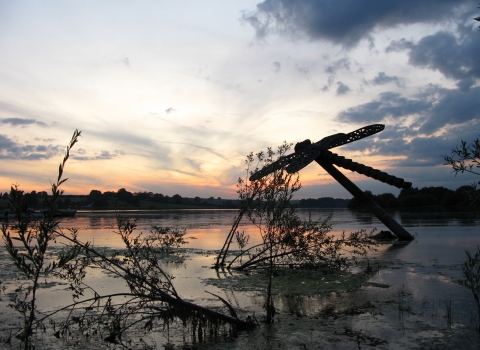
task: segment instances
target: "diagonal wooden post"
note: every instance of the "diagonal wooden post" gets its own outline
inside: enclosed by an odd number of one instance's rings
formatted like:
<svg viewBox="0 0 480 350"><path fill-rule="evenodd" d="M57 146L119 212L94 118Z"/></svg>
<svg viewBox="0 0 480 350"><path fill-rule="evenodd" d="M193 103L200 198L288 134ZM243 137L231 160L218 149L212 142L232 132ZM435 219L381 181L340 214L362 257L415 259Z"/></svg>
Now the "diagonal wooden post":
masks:
<svg viewBox="0 0 480 350"><path fill-rule="evenodd" d="M402 241L410 241L415 238L382 209L376 202L369 198L352 182L332 164L318 157L314 160L321 166L336 180L359 201L370 209L374 215Z"/></svg>

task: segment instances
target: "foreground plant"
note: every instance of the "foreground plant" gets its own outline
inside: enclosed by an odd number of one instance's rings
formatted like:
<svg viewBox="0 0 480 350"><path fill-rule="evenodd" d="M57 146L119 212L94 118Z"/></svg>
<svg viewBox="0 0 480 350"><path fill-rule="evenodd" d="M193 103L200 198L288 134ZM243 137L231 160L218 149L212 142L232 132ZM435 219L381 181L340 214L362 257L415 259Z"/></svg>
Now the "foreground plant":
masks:
<svg viewBox="0 0 480 350"><path fill-rule="evenodd" d="M462 174L466 172L476 175L480 175L480 139L478 138L468 145L466 141L461 140L461 145L456 147L451 150L451 156L445 155L443 156L445 163L443 164L451 167L456 176L460 173ZM470 205L478 207L479 203L480 193L478 190L479 181L475 181L471 186L470 191L464 194Z"/></svg>
<svg viewBox="0 0 480 350"><path fill-rule="evenodd" d="M248 181L249 176L260 167L273 163L275 156L282 157L291 149L291 144L283 143L275 153L270 147L266 153L261 152L255 155L251 154L247 156L246 165L246 179L238 179L237 192L241 200L241 209L239 214L235 219L224 245L217 258L216 268L223 266L240 270L258 268L264 268L267 272L268 284L266 294L266 323L272 323L275 312L272 296L272 278L275 269L284 268L310 268L346 270L349 265L349 258L353 256L364 256L373 243L365 230L360 231L338 237L327 234L331 229L330 218L314 220L310 217L305 221L298 216L295 206L290 203L293 196L301 187L298 173L289 175L284 168L279 169L268 175L254 181ZM245 247L248 240L237 231L240 220L244 216L257 227L262 240L260 244ZM239 240L240 252L234 254L230 261L226 261L230 245L235 236Z"/></svg>
<svg viewBox="0 0 480 350"><path fill-rule="evenodd" d="M461 145L453 148L451 152L452 156L444 155L445 165L451 166L455 176L459 173L465 172L480 175L480 144L479 137L475 141L468 145L466 141L461 140ZM469 251L466 251L467 259L462 265L462 271L465 279L458 281L471 290L475 300L479 317L479 326L478 330L480 333L480 247L477 246L477 251L473 257ZM477 181L472 184L469 192L465 194L471 206L478 206L480 194L477 188L480 183L480 181Z"/></svg>
<svg viewBox="0 0 480 350"><path fill-rule="evenodd" d="M183 300L177 292L172 282L175 277L165 272L163 260L171 256L166 253L164 240L158 239L159 229L148 235L135 234L136 222L124 221L118 216L118 233L125 245L125 250L113 252L92 247L88 242L81 242L75 231L70 235L61 233L58 235L68 241L71 249L81 248L83 256L76 259L76 270L80 265L99 268L107 274L106 280L117 277L124 281L126 285L124 290L107 293L100 292L105 285L91 286L82 279L75 280L71 287L74 292L74 302L44 316L41 320L49 318L68 309L70 313L66 319L56 325L58 335L66 335L76 326L85 336L101 335L104 340L113 343L132 346L133 339L121 337L130 330L147 332L157 329L168 329L174 321L179 321L191 331L192 338L201 341L209 335L217 335L224 325L230 326L230 330L234 333L237 329L251 327L253 324L240 320L233 311L230 316ZM230 310L234 309L220 297L219 298Z"/></svg>
<svg viewBox="0 0 480 350"><path fill-rule="evenodd" d="M37 292L41 284L41 279L45 278L66 266L70 260L74 259L78 250L72 250L69 254L61 255L58 260L48 262L46 257L49 243L57 237L56 229L58 224L54 217L58 199L63 192L59 187L68 179L62 179L65 164L69 157L71 148L76 144L82 133L76 129L68 146L63 161L60 165L57 181L51 185L52 197L44 197L44 203L47 208L44 218L36 220L27 212L23 211L22 198L23 191L19 189L18 185L12 185L10 193L9 200L15 214L15 218L12 226L2 221L2 235L5 243L5 247L14 264L28 282L26 286L22 286L10 306L22 315L25 324L17 337L24 341L24 349L32 348L31 340L35 328L42 323L36 321L37 305Z"/></svg>
<svg viewBox="0 0 480 350"><path fill-rule="evenodd" d="M467 260L461 265L462 269L463 275L465 279L459 281L462 285L470 289L474 297L475 302L476 302L479 319L480 321L480 246L477 246L477 251L473 257L469 251L465 251L467 256ZM480 334L480 324L478 328Z"/></svg>
<svg viewBox="0 0 480 350"><path fill-rule="evenodd" d="M117 232L126 247L118 251L98 248L87 242L80 241L77 229L63 231L54 217L57 201L63 191L59 188L67 179L62 179L64 167L73 146L81 134L76 130L68 146L66 154L60 166L57 181L52 186L52 195L45 199L48 209L44 217L36 219L21 211L21 192L18 186L13 186L10 195L11 203L17 214L14 224L2 223L2 233L7 251L16 267L29 283L18 289L11 306L21 314L25 324L17 335L24 343L24 349L33 349L34 335L39 328L45 331L50 327L55 337L66 337L78 330L83 337L98 336L105 341L127 347L146 345L144 340L124 337L130 331L147 333L157 329L167 329L176 320L191 331L192 339L202 341L207 335L216 336L225 326L234 333L237 329L251 327L253 323L240 320L230 305L223 298L217 297L229 309L231 316L192 303L182 299L177 292L172 282L174 277L165 271L163 260L174 253L174 249L186 243L184 230L154 226L149 234L136 234L136 221L126 221L117 215ZM59 280L66 281L72 294L72 302L52 310L37 310L37 293L41 284ZM60 241L65 243L64 251L55 258L47 259L49 243ZM86 282L91 272L100 270L104 277L94 286ZM111 292L104 292L112 281L122 281L124 287Z"/></svg>

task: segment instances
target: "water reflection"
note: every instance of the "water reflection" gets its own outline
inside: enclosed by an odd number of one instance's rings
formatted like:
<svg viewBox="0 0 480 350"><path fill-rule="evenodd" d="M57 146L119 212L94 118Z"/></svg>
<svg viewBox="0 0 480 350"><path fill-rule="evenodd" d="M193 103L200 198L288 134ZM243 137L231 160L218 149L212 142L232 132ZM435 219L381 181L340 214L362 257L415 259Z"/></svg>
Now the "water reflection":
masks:
<svg viewBox="0 0 480 350"><path fill-rule="evenodd" d="M478 225L479 219L471 212L465 212L447 211L437 210L439 211L417 212L410 211L406 212L395 212L399 217L400 222L405 226L467 226Z"/></svg>
<svg viewBox="0 0 480 350"><path fill-rule="evenodd" d="M284 312L301 317L302 316L314 316L318 314L325 306L327 299L331 302L332 297L329 298L325 296L312 296L290 295L276 295L274 299L275 306L279 311Z"/></svg>
<svg viewBox="0 0 480 350"><path fill-rule="evenodd" d="M152 225L165 226L177 226L187 229L187 236L195 238L190 240L188 247L203 249L220 249L229 230L232 222L238 211L234 210L161 210L157 211L124 211L120 214L126 219L132 220L136 218L139 232L148 232ZM449 245L458 238L467 239L476 246L465 234L472 235L470 228L480 226L480 219L475 217L471 213L434 211L429 213L397 212L389 213L412 233L417 233L419 241L431 240L434 235L439 234L450 236ZM64 228L74 227L78 229L83 240L94 241L98 244L104 245L123 246L114 232L117 228L116 215L114 211L79 211L76 218L63 218L60 225ZM332 234L339 235L344 231L348 233L362 229L369 231L375 228L379 231L388 229L370 212L352 211L345 209L300 209L298 215L306 219L311 215L313 219L325 218L331 214ZM257 229L244 218L241 223L239 229L250 235L250 244L259 243L260 239ZM397 250L401 247L393 246L391 250Z"/></svg>

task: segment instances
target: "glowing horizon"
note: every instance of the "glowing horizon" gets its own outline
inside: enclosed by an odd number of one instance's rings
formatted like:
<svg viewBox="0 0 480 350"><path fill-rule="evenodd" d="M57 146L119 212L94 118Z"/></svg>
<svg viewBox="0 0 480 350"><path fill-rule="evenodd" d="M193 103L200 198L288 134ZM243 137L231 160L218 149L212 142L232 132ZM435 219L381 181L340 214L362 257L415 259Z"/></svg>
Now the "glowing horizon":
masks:
<svg viewBox="0 0 480 350"><path fill-rule="evenodd" d="M132 192L152 192L170 195L234 198L237 178L244 175L245 155L280 145L284 140L295 143L308 138L314 141L338 132L349 132L368 124L381 123L387 127L379 134L332 151L413 182L414 187L437 185L453 189L472 182L476 177L467 175L454 177L441 158L462 140L473 141L480 132L480 62L477 58L480 40L474 17L478 16L477 3L469 0L445 2L440 6L433 0L421 2L392 1L380 9L369 1L346 8L340 3L324 7L324 0L313 3L303 0L291 9L284 0L245 1L240 4L218 1L167 3L144 0L135 3L86 1L67 5L48 0L40 4L21 0L0 4L0 163L0 191L5 192L16 182L25 190L48 190L74 129L83 130L65 170L67 194L85 194L94 188L103 191L124 188ZM298 198L351 197L315 164L301 171L302 188ZM395 189L353 174L348 174L364 191L397 193ZM296 12L302 9L312 14L308 20Z"/></svg>

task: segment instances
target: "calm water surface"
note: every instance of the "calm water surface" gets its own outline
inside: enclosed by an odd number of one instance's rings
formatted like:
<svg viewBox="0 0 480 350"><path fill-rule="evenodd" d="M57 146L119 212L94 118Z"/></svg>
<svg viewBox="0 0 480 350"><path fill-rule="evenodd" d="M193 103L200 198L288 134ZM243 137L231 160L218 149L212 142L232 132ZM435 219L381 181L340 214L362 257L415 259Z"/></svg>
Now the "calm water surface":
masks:
<svg viewBox="0 0 480 350"><path fill-rule="evenodd" d="M457 255L458 250L462 256L464 249L474 248L480 241L479 231L480 219L473 217L470 213L460 212L435 212L397 212L390 214L412 234L416 234L417 240L408 247L400 256L409 255L415 259L418 250L422 252L422 258L430 254L442 253L444 258L451 258ZM126 211L120 212L123 218L131 220L136 219L138 231L145 233L149 231L152 225L163 226L176 226L187 229L188 235L197 239L191 241L189 247L213 250L220 249L238 210L219 210L173 210L151 211ZM116 216L114 211L78 211L76 217L63 219L60 225L64 228L74 227L79 230L81 238L85 240L94 240L96 244L111 246L122 246L114 232L117 228ZM315 219L320 218L325 218L331 215L332 233L349 232L364 229L369 231L374 229L378 231L387 229L377 218L368 212L351 211L347 209L299 209L299 216L306 218L310 215ZM259 239L257 229L244 218L240 225L239 229L251 235L251 243Z"/></svg>
<svg viewBox="0 0 480 350"><path fill-rule="evenodd" d="M268 330L262 327L254 334L242 333L236 342L211 346L215 348L244 349L246 344L250 344L250 348L269 348L302 348L300 344L306 344L308 348L317 348L320 341L325 341L330 333L319 333L322 329L316 316L326 305L334 303L338 308L354 303L361 305L367 300L373 302L378 313L352 317L348 328L387 341L389 345L377 347L381 349L398 349L425 348L422 342L443 338L448 345L442 348L463 349L480 349L480 340L474 329L478 318L475 304L470 291L457 283L462 276L460 265L465 259L465 250L474 251L480 243L480 220L467 213L434 211L421 213L409 212L396 212L391 215L411 233L415 235L415 241L402 245L385 245L370 253L369 258L374 266L376 261L388 262L388 266L383 268L368 280L374 285L367 285L352 293L311 296L277 296L276 305L280 315L296 314L295 319L305 321L295 329L292 319ZM207 278L224 278L229 277L210 269L215 257L215 251L221 248L237 210L166 210L162 211L122 211L123 218L137 219L138 232L148 233L152 225L163 226L176 226L187 229L187 236L191 238L188 248L194 248L191 258L180 266L171 268L176 277L174 282L177 290L182 297L205 306L218 305L219 301L203 290L207 290L224 296L245 314L262 313L263 294L226 291L204 283ZM117 224L114 211L79 211L75 218L62 219L61 227L65 229L73 227L79 230L79 239L92 242L97 246L121 247L122 243L114 232ZM356 212L345 209L298 210L302 217L325 218L331 214L332 234L361 230L387 230L375 217L367 212ZM259 241L257 229L244 220L238 229L249 234L251 245ZM356 342L344 336L346 343L330 343L320 348L339 349L358 349ZM447 324L446 317L447 303L451 303L452 322ZM379 284L388 288L378 288ZM344 332L341 324L339 331Z"/></svg>

